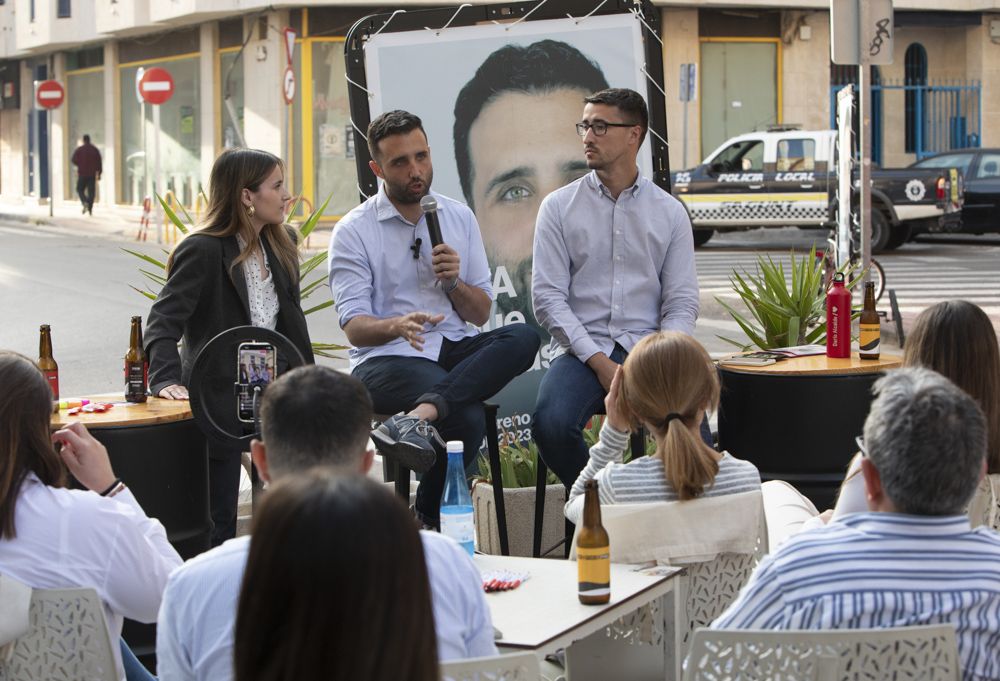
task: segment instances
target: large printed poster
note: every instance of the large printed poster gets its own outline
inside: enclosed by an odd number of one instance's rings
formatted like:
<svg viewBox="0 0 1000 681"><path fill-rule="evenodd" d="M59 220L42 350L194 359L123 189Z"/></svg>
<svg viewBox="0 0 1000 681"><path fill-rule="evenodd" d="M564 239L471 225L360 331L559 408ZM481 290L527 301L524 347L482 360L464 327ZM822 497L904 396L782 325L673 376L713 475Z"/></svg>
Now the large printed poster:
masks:
<svg viewBox="0 0 1000 681"><path fill-rule="evenodd" d="M646 94L641 26L631 13L574 19L525 21L515 24L485 24L436 30L385 32L372 36L364 49L371 118L391 109L404 109L421 116L429 141L434 170L433 189L467 203L477 215L492 272L495 301L487 329L516 322L534 324L545 340L533 368L498 395L506 436L522 441L530 439L530 421L541 376L551 357L548 334L535 323L530 304L531 256L535 220L539 205L545 195L587 173L582 144L573 127L582 114L584 96L606 87L627 87ZM648 138L639 156L642 173L651 176L651 157Z"/></svg>

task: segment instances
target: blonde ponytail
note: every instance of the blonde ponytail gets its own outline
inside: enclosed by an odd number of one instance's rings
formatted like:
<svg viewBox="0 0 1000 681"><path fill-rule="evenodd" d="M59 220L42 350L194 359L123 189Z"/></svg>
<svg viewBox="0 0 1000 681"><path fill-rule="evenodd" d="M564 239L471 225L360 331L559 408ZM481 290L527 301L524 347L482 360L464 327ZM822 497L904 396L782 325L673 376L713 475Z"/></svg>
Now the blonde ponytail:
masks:
<svg viewBox="0 0 1000 681"><path fill-rule="evenodd" d="M702 346L690 336L677 332L658 332L643 338L630 353L624 365L619 404L624 413L629 413L649 427L657 442L656 455L663 461L666 480L681 500L696 498L713 482L718 471L718 463L712 451L693 430L700 422L704 411L714 409L718 403L719 389L717 374L709 356Z"/></svg>
<svg viewBox="0 0 1000 681"><path fill-rule="evenodd" d="M680 500L687 500L701 496L705 488L713 482L718 471L718 463L706 450L706 445L691 430L688 421L693 417L687 417L667 426L666 430L657 437L657 454L663 461L666 479L676 492ZM700 420L700 412L694 418Z"/></svg>

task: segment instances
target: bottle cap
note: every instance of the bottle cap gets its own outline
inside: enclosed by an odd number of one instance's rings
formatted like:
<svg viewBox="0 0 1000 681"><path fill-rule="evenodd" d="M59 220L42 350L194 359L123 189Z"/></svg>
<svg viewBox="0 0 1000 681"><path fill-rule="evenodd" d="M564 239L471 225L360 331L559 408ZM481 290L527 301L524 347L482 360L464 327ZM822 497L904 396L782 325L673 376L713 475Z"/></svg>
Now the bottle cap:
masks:
<svg viewBox="0 0 1000 681"><path fill-rule="evenodd" d="M464 442L455 440L451 440L446 443L446 450L448 454L462 454L464 451Z"/></svg>
<svg viewBox="0 0 1000 681"><path fill-rule="evenodd" d="M844 274L841 272L837 272L834 276L834 282L837 283L843 283L845 279Z"/></svg>

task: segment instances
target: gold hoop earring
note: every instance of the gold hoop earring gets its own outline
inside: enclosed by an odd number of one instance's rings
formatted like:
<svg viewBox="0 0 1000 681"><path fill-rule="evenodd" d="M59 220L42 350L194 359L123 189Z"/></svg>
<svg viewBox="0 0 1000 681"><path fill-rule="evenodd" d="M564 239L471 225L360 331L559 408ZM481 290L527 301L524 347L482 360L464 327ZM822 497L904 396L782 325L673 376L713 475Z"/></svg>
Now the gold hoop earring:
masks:
<svg viewBox="0 0 1000 681"><path fill-rule="evenodd" d="M253 218L255 215L255 206L251 205L247 207L246 211L249 218Z"/></svg>

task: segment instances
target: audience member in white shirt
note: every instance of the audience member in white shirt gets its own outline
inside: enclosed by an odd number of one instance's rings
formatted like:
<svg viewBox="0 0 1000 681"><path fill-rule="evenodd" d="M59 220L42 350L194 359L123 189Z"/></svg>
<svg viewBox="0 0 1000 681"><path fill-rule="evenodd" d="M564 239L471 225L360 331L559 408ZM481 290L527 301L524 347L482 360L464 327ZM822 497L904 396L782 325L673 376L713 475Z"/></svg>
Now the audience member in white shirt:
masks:
<svg viewBox="0 0 1000 681"><path fill-rule="evenodd" d="M0 351L0 468L0 572L34 588L94 587L103 602L119 679L125 676L118 645L124 616L142 622L154 622L169 573L181 563L181 558L169 543L161 523L147 517L128 488L114 474L105 448L78 422L49 435L53 393L34 362L16 353ZM89 491L67 489L67 469ZM61 446L58 455L53 443Z"/></svg>
<svg viewBox="0 0 1000 681"><path fill-rule="evenodd" d="M373 407L366 388L356 379L326 367L308 365L279 376L264 394L261 409L262 441L254 440L250 448L262 479L268 481L299 475L315 466L335 467L349 473L368 473L374 453L366 450ZM235 619L240 587L251 538L239 537L193 559L171 574L158 619L157 645L158 675L161 681L189 680L226 681L233 678L233 651ZM439 659L444 660L496 655L492 624L478 572L467 555L451 540L433 532L420 532L430 581Z"/></svg>

